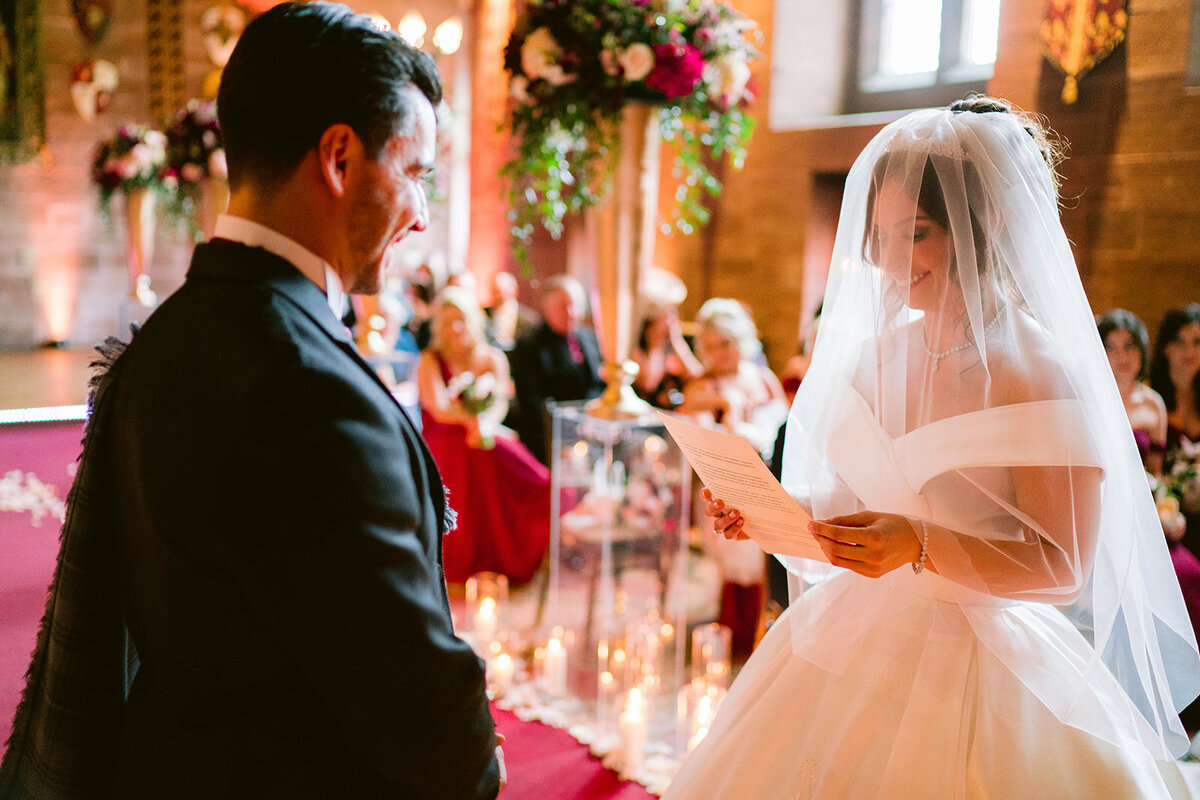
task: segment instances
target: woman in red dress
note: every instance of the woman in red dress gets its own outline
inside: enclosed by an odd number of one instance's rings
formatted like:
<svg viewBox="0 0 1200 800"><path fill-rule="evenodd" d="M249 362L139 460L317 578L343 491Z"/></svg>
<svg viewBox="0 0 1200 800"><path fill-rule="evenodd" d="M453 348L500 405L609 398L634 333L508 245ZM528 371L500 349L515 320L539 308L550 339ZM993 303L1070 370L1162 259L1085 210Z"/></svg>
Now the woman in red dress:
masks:
<svg viewBox="0 0 1200 800"><path fill-rule="evenodd" d="M446 536L442 551L447 582L460 583L475 572L494 571L507 575L513 583L524 583L534 576L548 545L550 521L550 474L500 421L505 417L512 390L507 360L502 351L486 342L483 315L471 291L453 286L445 288L435 303L431 344L421 355L416 371L424 437L437 463L453 509L457 512L457 527Z"/></svg>

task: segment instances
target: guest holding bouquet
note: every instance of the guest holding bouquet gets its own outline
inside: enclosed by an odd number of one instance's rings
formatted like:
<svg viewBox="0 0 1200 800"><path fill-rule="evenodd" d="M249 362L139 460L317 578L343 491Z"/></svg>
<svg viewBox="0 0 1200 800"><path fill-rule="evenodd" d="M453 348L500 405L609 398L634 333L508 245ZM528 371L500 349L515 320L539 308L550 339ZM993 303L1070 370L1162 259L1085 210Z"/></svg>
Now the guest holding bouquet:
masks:
<svg viewBox="0 0 1200 800"><path fill-rule="evenodd" d="M1180 504L1189 525L1183 542L1195 554L1200 554L1200 414L1200 304L1193 303L1186 306L1168 311L1160 324L1150 367L1150 384L1163 398L1167 411L1165 453L1163 465L1163 483Z"/></svg>
<svg viewBox="0 0 1200 800"><path fill-rule="evenodd" d="M1167 410L1162 397L1144 382L1148 360L1148 332L1141 319L1125 309L1114 309L1097 317L1098 330L1117 384L1139 452L1154 494L1156 508L1168 543L1171 559L1194 630L1200 630L1200 561L1181 542L1186 531L1186 521L1172 486L1163 482L1163 454L1168 426ZM1181 711L1181 718L1188 731L1194 734L1200 727L1200 707L1194 704Z"/></svg>
<svg viewBox="0 0 1200 800"><path fill-rule="evenodd" d="M462 286L447 286L434 303L431 346L422 353L417 369L418 390L422 413L423 434L439 468L457 518L457 526L444 540L443 559L447 582L462 582L473 573L486 570L500 572L518 584L530 580L539 565L548 545L550 513L549 471L502 424L512 392L508 364L503 352L486 341L484 316L472 292Z"/></svg>

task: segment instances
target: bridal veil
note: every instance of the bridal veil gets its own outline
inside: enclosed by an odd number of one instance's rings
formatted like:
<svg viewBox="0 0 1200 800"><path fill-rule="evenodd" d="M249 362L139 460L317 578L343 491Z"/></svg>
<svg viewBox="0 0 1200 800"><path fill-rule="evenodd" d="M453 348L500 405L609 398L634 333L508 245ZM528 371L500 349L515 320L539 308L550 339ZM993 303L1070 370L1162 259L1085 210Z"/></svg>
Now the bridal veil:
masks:
<svg viewBox="0 0 1200 800"><path fill-rule="evenodd" d="M1200 692L1200 658L1135 445L1059 217L1056 182L1038 129L1001 106L981 113L966 106L916 112L886 127L865 149L848 176L813 362L790 412L782 482L821 519L865 510L901 512L927 531L929 560L965 603L1030 600L1062 607L1094 646L1076 694L1050 678L1060 665L1044 658L1029 664L1018 643L983 639L1062 722L1104 736L1087 705L1088 683L1115 676L1141 714L1135 725L1146 745L1159 755L1183 753L1188 743L1176 713ZM836 643L819 652L800 614L793 617L793 649L837 667ZM847 641L871 625L843 618ZM861 415L864 425L846 426L846 416ZM861 609L878 623L883 609Z"/></svg>

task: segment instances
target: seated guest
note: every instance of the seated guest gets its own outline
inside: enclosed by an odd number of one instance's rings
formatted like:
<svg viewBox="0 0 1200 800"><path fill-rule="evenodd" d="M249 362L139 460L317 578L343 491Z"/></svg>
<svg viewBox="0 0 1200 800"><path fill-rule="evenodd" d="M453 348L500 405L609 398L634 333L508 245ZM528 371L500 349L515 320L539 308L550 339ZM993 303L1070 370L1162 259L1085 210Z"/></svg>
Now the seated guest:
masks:
<svg viewBox="0 0 1200 800"><path fill-rule="evenodd" d="M677 308L688 292L681 280L671 273L655 268L643 280L643 301L645 309L637 342L630 356L639 369L634 381L634 389L641 398L659 408L674 409L683 401L682 390L688 381L701 375L704 370L684 338Z"/></svg>
<svg viewBox="0 0 1200 800"><path fill-rule="evenodd" d="M583 287L573 278L561 274L547 281L542 300L542 323L519 339L510 357L519 411L515 423L522 442L544 463L549 464L549 418L546 405L549 400L561 402L591 399L600 395L605 385L600 376L601 356L594 331L582 325L585 303Z"/></svg>
<svg viewBox="0 0 1200 800"><path fill-rule="evenodd" d="M1166 480L1176 483L1181 506L1188 524L1183 544L1200 557L1200 478L1196 477L1200 467L1200 304L1193 303L1186 306L1168 311L1160 324L1150 365L1150 386L1161 395L1167 410L1167 430L1163 470Z"/></svg>
<svg viewBox="0 0 1200 800"><path fill-rule="evenodd" d="M697 354L703 367L703 374L687 383L679 411L722 426L749 439L766 459L770 459L777 431L787 412L784 392L777 378L761 361L762 350L755 325L745 308L735 299L713 298L704 303L697 315Z"/></svg>
<svg viewBox="0 0 1200 800"><path fill-rule="evenodd" d="M522 306L518 300L518 284L516 278L508 271L499 271L493 275L491 305L485 309L489 325L488 331L491 341L498 347L507 352L512 350L518 337L534 324L529 317L537 315L532 310Z"/></svg>
<svg viewBox="0 0 1200 800"><path fill-rule="evenodd" d="M1148 332L1142 320L1130 312L1122 309L1115 309L1097 317L1097 326L1146 470L1156 485L1162 478L1163 457L1168 427L1167 409L1162 397L1144 382L1148 359ZM1167 498L1156 492L1163 529L1167 538L1172 561L1194 631L1200 632L1200 560L1181 543L1187 527L1185 518L1176 504L1165 502ZM1181 720L1190 734L1195 734L1200 727L1200 706L1194 704L1181 711Z"/></svg>
<svg viewBox="0 0 1200 800"><path fill-rule="evenodd" d="M1144 382L1148 358L1148 333L1142 320L1125 309L1115 309L1097 317L1098 331L1105 349L1146 469L1151 474L1161 478L1168 423L1166 406L1161 395Z"/></svg>
<svg viewBox="0 0 1200 800"><path fill-rule="evenodd" d="M783 389L773 373L759 362L762 353L755 325L742 305L733 299L714 298L705 302L697 314L697 352L705 373L686 384L683 401L677 410L710 424L725 428L748 439L768 461L777 432L787 413ZM719 622L733 629L733 653L739 657L746 657L753 647L764 602L765 555L753 540L737 541L714 537L706 540L706 546L714 544L713 552L722 570L723 584Z"/></svg>
<svg viewBox="0 0 1200 800"><path fill-rule="evenodd" d="M549 471L501 425L511 393L508 365L503 352L485 342L483 315L472 293L464 287L447 286L434 303L431 345L421 355L416 371L424 437L436 461L452 507L457 513L457 526L443 540L443 561L447 582L459 583L474 573L485 570L503 573L516 583L527 582L537 569L548 545L550 517Z"/></svg>

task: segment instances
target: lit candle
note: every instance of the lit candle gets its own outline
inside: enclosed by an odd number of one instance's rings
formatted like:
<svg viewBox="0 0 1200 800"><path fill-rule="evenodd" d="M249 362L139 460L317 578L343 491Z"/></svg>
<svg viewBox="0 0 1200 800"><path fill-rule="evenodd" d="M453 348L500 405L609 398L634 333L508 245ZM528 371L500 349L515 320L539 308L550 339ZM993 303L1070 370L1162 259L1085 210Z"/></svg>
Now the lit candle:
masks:
<svg viewBox="0 0 1200 800"><path fill-rule="evenodd" d="M597 719L597 731L598 737L604 737L609 733L615 704L615 693L616 689L613 674L606 670L599 673L598 688Z"/></svg>
<svg viewBox="0 0 1200 800"><path fill-rule="evenodd" d="M491 662L491 671L492 682L495 688L496 697L503 696L511 686L514 675L514 663L512 657L507 653L501 652Z"/></svg>
<svg viewBox="0 0 1200 800"><path fill-rule="evenodd" d="M559 697L567 694L567 653L559 637L552 637L549 641L546 649L544 661L545 690L553 696Z"/></svg>
<svg viewBox="0 0 1200 800"><path fill-rule="evenodd" d="M716 713L714 697L708 692L699 697L691 726L691 735L688 741L688 752L692 751L705 737L708 733Z"/></svg>
<svg viewBox="0 0 1200 800"><path fill-rule="evenodd" d="M608 484L606 472L606 467L603 460L597 460L593 466L591 486L592 493L597 497L604 497L608 495Z"/></svg>
<svg viewBox="0 0 1200 800"><path fill-rule="evenodd" d="M633 688L628 692L625 707L619 718L619 729L624 773L628 775L634 774L641 769L648 726L647 711L645 701L639 688Z"/></svg>
<svg viewBox="0 0 1200 800"><path fill-rule="evenodd" d="M484 597L480 603L480 607L474 618L474 627L477 638L482 645L486 646L494 639L497 627L496 610L496 602L494 598Z"/></svg>

